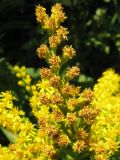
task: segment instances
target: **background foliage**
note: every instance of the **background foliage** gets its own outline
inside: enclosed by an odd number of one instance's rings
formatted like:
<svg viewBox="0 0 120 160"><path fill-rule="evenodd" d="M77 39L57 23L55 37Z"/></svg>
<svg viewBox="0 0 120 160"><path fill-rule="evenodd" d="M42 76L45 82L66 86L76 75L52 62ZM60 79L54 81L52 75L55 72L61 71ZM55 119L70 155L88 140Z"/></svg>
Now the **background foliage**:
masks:
<svg viewBox="0 0 120 160"><path fill-rule="evenodd" d="M21 0L0 0L0 20L1 18L0 27L0 57L4 57L12 64L20 63L18 64L33 67L39 67L44 62L39 63L38 57L34 54L37 46L46 39L46 34L44 34L40 27L36 22L34 12L35 5L39 3L49 9L54 3L59 2L63 3L66 13L68 17L67 21L65 25L69 28L70 32L69 39L70 37L70 42L77 51L77 56L74 61L80 64L81 72L87 75L94 77L96 79L100 75L102 71L109 67L114 67L118 72L120 69L120 65L119 63L120 57L120 0L102 0L101 1L89 0L83 1L85 0L48 0L33 1Z"/></svg>

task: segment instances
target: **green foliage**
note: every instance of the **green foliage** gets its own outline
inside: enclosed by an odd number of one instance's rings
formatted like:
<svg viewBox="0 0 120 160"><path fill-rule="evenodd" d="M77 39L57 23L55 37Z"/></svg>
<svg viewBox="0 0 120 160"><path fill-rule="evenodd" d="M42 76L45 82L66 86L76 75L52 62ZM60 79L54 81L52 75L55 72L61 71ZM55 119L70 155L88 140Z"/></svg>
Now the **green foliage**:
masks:
<svg viewBox="0 0 120 160"><path fill-rule="evenodd" d="M15 77L12 72L11 69L12 65L11 67L10 63L9 63L4 59L6 58L1 58L0 61L0 91L4 91L8 89L9 90L13 88L14 90L15 86L14 87L15 84Z"/></svg>

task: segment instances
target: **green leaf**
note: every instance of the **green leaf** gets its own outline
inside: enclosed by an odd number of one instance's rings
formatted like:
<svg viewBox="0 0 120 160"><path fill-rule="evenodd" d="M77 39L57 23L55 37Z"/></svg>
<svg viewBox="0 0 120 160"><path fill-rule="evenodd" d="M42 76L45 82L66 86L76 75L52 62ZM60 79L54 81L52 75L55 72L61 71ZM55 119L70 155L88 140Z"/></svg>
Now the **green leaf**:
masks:
<svg viewBox="0 0 120 160"><path fill-rule="evenodd" d="M11 143L15 143L16 141L17 135L14 134L10 131L9 131L6 129L2 127L0 127L1 130L6 137Z"/></svg>
<svg viewBox="0 0 120 160"><path fill-rule="evenodd" d="M38 68L37 70L33 68L27 68L26 71L32 78L36 78L40 77L39 70Z"/></svg>
<svg viewBox="0 0 120 160"><path fill-rule="evenodd" d="M93 81L93 78L85 75L83 74L82 74L78 77L77 81L80 83L86 82L90 82Z"/></svg>
<svg viewBox="0 0 120 160"><path fill-rule="evenodd" d="M105 46L104 50L106 54L109 54L110 52L110 47L109 46Z"/></svg>
<svg viewBox="0 0 120 160"><path fill-rule="evenodd" d="M87 87L92 87L94 84L94 79L92 77L84 75L85 74L80 74L80 75L76 80L76 81L78 84L79 85L84 88Z"/></svg>

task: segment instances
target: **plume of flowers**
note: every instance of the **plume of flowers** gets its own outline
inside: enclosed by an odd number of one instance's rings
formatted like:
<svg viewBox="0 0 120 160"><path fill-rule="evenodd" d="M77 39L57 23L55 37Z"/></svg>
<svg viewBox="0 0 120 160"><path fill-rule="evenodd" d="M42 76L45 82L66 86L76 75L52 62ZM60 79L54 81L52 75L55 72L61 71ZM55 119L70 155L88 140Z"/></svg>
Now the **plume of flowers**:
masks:
<svg viewBox="0 0 120 160"><path fill-rule="evenodd" d="M80 156L82 160L83 152L86 158L89 154L89 132L91 124L93 124L95 118L98 113L97 109L93 108L91 101L93 97L92 91L89 89L82 92L80 91L80 87L71 84L71 80L80 75L80 69L76 66L71 67L65 70L64 74L60 75L60 70L63 64L65 63L75 55L75 49L71 46L65 45L62 49L62 53L59 57L57 53L58 51L57 49L63 40L68 40L67 36L69 32L67 28L60 25L66 18L65 14L64 14L62 5L58 3L52 7L50 16L48 16L45 9L41 5L36 6L36 19L49 34L48 43L46 44L42 44L38 47L36 51L39 57L43 59L44 58L49 65L49 67L40 69L41 80L36 84L38 89L38 94L34 95L30 98L30 103L32 110L33 114L37 117L39 126L38 132L41 140L40 142L41 146L46 146L47 148L46 150L41 148L41 153L45 158L50 159L57 159L61 158L66 159L69 157L69 159L77 158L78 160ZM49 153L47 149L51 150L51 148L54 152Z"/></svg>
<svg viewBox="0 0 120 160"><path fill-rule="evenodd" d="M96 117L96 121L91 127L91 150L94 150L95 154L95 159L98 160L109 160L110 156L117 152L120 145L119 136L120 138L120 76L117 74L111 69L108 70L104 72L102 77L98 79L98 83L94 86L94 98L92 103L97 106L99 107L100 112L98 116Z"/></svg>

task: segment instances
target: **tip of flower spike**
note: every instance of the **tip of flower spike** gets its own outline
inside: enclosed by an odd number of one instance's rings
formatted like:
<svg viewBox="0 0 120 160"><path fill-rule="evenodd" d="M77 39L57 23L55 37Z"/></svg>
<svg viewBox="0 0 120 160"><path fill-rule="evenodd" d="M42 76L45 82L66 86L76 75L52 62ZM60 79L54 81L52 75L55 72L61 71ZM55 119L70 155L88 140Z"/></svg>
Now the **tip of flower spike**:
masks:
<svg viewBox="0 0 120 160"><path fill-rule="evenodd" d="M64 11L63 13L63 8L61 4L60 3L56 3L52 8L51 10L51 14L50 18L46 12L46 9L43 7L39 5L36 6L35 11L36 18L38 22L40 22L43 28L49 31L53 31L57 29L58 27L59 29L60 23L64 22L64 21L67 17L66 18Z"/></svg>
<svg viewBox="0 0 120 160"><path fill-rule="evenodd" d="M63 8L61 3L56 3L53 7L52 5L51 11L52 13L56 13L57 11L57 14L60 10L61 12Z"/></svg>
<svg viewBox="0 0 120 160"><path fill-rule="evenodd" d="M51 16L52 17L55 19L56 23L60 23L64 22L64 21L67 17L66 18L64 11L63 13L63 8L61 3L57 3L52 7L51 12L52 13Z"/></svg>
<svg viewBox="0 0 120 160"><path fill-rule="evenodd" d="M37 21L43 24L47 16L46 11L47 10L43 7L39 5L37 5L35 9L35 13Z"/></svg>

